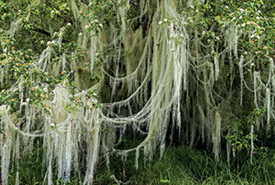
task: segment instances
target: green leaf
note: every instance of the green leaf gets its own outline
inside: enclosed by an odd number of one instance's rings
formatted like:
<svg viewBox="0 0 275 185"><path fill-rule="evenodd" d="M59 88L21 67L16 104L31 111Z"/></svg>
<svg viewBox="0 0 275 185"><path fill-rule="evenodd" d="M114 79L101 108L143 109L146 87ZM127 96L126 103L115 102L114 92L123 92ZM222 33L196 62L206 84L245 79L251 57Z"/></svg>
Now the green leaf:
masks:
<svg viewBox="0 0 275 185"><path fill-rule="evenodd" d="M162 179L161 178L160 183L168 183L171 182L167 179Z"/></svg>

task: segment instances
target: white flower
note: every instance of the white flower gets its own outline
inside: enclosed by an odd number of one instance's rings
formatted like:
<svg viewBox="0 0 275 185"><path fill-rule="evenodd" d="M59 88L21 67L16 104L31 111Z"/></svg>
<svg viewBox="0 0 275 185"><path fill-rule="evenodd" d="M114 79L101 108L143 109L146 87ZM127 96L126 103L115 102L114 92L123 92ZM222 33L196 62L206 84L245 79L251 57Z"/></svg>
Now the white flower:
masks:
<svg viewBox="0 0 275 185"><path fill-rule="evenodd" d="M50 124L51 127L55 127L55 124L53 123Z"/></svg>
<svg viewBox="0 0 275 185"><path fill-rule="evenodd" d="M90 26L91 25L85 25L85 29L88 29Z"/></svg>
<svg viewBox="0 0 275 185"><path fill-rule="evenodd" d="M31 100L28 98L27 97L26 102L29 102Z"/></svg>
<svg viewBox="0 0 275 185"><path fill-rule="evenodd" d="M82 36L82 32L81 33L80 31L79 36Z"/></svg>
<svg viewBox="0 0 275 185"><path fill-rule="evenodd" d="M164 18L164 22L167 22L169 20L165 19Z"/></svg>
<svg viewBox="0 0 275 185"><path fill-rule="evenodd" d="M43 91L46 92L48 91L47 88L43 88Z"/></svg>
<svg viewBox="0 0 275 185"><path fill-rule="evenodd" d="M205 35L206 32L204 31L203 30L202 35Z"/></svg>
<svg viewBox="0 0 275 185"><path fill-rule="evenodd" d="M219 40L221 39L217 36L216 39Z"/></svg>
<svg viewBox="0 0 275 185"><path fill-rule="evenodd" d="M103 27L103 24L99 24L100 27Z"/></svg>
<svg viewBox="0 0 275 185"><path fill-rule="evenodd" d="M65 29L65 27L63 27L59 30L64 31Z"/></svg>
<svg viewBox="0 0 275 185"><path fill-rule="evenodd" d="M191 18L190 22L193 23L193 20Z"/></svg>
<svg viewBox="0 0 275 185"><path fill-rule="evenodd" d="M256 19L260 19L260 17L256 17Z"/></svg>
<svg viewBox="0 0 275 185"><path fill-rule="evenodd" d="M93 21L97 23L99 21L96 19Z"/></svg>
<svg viewBox="0 0 275 185"><path fill-rule="evenodd" d="M195 7L191 5L190 7L193 9Z"/></svg>
<svg viewBox="0 0 275 185"><path fill-rule="evenodd" d="M71 23L68 23L67 26L71 26Z"/></svg>
<svg viewBox="0 0 275 185"><path fill-rule="evenodd" d="M258 10L258 13L261 13L261 10Z"/></svg>
<svg viewBox="0 0 275 185"><path fill-rule="evenodd" d="M50 41L48 41L47 44L48 45L52 44L52 42Z"/></svg>
<svg viewBox="0 0 275 185"><path fill-rule="evenodd" d="M163 24L162 23L162 21L159 21L159 25Z"/></svg>
<svg viewBox="0 0 275 185"><path fill-rule="evenodd" d="M245 27L246 24L244 23L243 22L242 27Z"/></svg>
<svg viewBox="0 0 275 185"><path fill-rule="evenodd" d="M198 13L199 11L198 10L194 11Z"/></svg>

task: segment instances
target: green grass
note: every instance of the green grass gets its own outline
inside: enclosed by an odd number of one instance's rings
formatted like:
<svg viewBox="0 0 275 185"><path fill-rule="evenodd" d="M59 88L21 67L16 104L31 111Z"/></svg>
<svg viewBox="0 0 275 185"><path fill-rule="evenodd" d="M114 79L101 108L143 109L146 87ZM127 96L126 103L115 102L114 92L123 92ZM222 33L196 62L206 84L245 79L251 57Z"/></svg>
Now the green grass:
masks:
<svg viewBox="0 0 275 185"><path fill-rule="evenodd" d="M129 154L127 162L122 163L120 156L112 156L112 161L110 165L110 171L108 171L103 161L99 161L99 162L94 183L96 185L114 185L120 183L120 184L137 185L220 185L254 185L252 184L258 185L275 184L275 150L270 151L264 155L255 155L254 164L250 164L249 159L243 160L239 173L234 167L235 160L232 160L231 170L229 170L226 163L222 161L218 162L214 161L207 153L189 148L189 147L182 146L180 147L171 147L167 148L162 159L155 155L154 161L145 166L143 162L143 156L140 157L140 165L138 170L134 169L135 154ZM39 155L33 155L21 161L20 172L20 178L21 184L35 185L42 184L43 180L42 159ZM74 175L70 184L75 185L79 184L79 179L84 178ZM15 174L11 169L10 184L15 184ZM55 184L63 184L60 180L59 182L55 182Z"/></svg>
<svg viewBox="0 0 275 185"><path fill-rule="evenodd" d="M163 185L167 184L176 185L219 185L223 184L227 185L239 185L244 184L251 185L253 184L258 185L275 184L275 150L271 151L263 156L255 156L254 164L250 164L249 159L244 160L239 172L238 173L234 167L234 160L232 160L232 169L228 170L227 163L221 161L217 162L211 157L205 153L184 146L180 147L171 147L166 150L164 157L160 160L157 159L149 165L145 167L140 167L137 171L133 167L133 160L130 160L124 164L124 170L118 159L112 164L112 168L117 168L110 173L105 173L105 178L98 172L97 177L104 181L97 181L98 184L116 184L115 181L111 182L109 176L114 175L124 183L135 185ZM128 172L124 177L122 173L123 170ZM104 179L108 179L109 181L105 183Z"/></svg>

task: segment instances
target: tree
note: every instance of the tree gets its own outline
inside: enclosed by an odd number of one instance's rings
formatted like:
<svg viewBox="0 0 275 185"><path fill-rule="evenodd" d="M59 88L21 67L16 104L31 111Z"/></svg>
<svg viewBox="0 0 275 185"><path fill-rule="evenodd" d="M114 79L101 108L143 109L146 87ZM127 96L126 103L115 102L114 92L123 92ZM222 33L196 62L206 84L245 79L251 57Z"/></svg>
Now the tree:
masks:
<svg viewBox="0 0 275 185"><path fill-rule="evenodd" d="M275 78L274 77L274 14L266 8L274 7L273 1L219 1L145 0L116 0L105 1L53 0L19 1L9 2L0 1L1 13L1 59L0 80L1 94L0 101L1 129L0 140L2 184L7 184L10 165L13 162L18 169L21 156L32 151L35 147L43 145L47 184L53 184L54 165L56 165L57 178L70 182L71 172L80 172L83 165L85 166L85 177L82 184L92 184L98 159L104 157L108 166L109 156L114 153L124 156L131 152L136 152L136 168L138 165L140 152L143 152L146 160L151 160L158 147L162 156L167 143L179 143L191 146L201 143L208 149L212 149L215 159L219 159L221 150L227 142L228 158L237 141L235 128L232 124L232 117L243 120L256 108L266 109L266 116L253 117L253 123L245 122L244 132L249 132L250 138L249 147L252 153L255 149L253 141L254 129L268 134L273 132ZM134 134L143 140L131 149L119 145L124 135Z"/></svg>

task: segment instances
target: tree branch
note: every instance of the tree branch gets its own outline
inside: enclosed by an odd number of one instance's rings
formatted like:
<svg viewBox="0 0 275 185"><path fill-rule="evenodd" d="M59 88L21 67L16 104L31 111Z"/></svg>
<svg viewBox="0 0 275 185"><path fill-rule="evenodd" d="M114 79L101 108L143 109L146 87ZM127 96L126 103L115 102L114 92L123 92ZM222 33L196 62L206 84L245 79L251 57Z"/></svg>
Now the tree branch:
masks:
<svg viewBox="0 0 275 185"><path fill-rule="evenodd" d="M45 35L51 37L51 34L48 32L39 28L36 28L32 29L32 30Z"/></svg>

